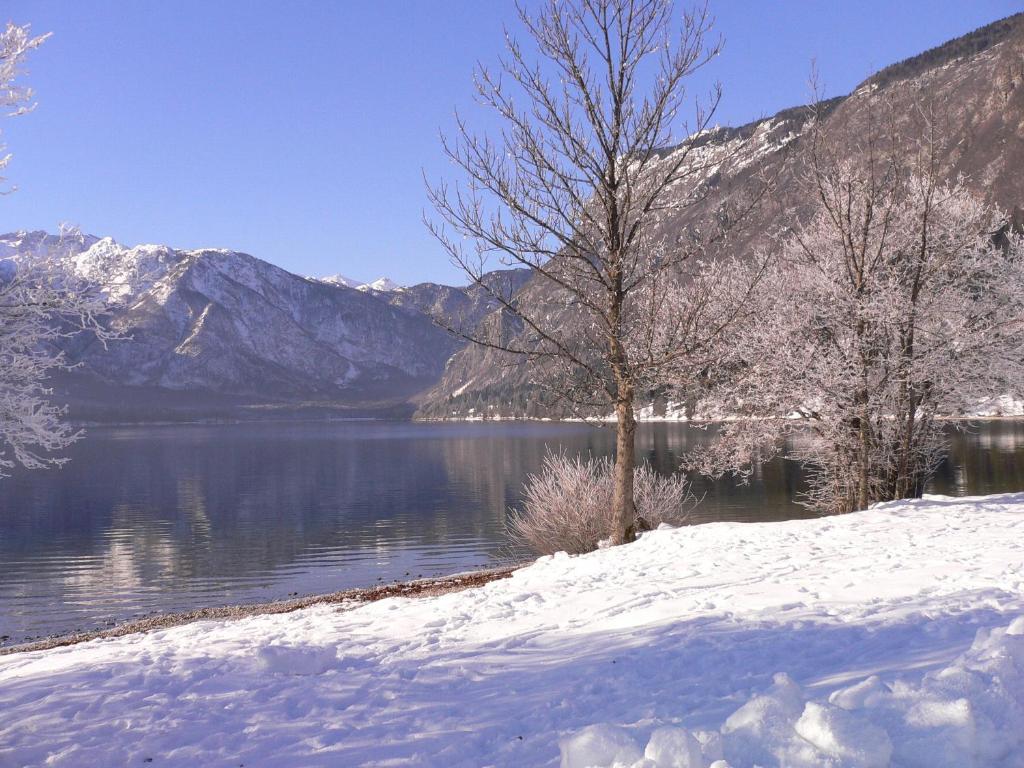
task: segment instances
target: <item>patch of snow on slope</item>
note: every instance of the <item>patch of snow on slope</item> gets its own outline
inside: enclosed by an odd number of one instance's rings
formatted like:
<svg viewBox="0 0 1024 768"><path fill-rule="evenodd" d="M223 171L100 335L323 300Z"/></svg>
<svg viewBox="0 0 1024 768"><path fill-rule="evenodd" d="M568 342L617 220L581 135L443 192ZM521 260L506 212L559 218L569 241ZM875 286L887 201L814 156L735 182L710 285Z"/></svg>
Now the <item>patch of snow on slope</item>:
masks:
<svg viewBox="0 0 1024 768"><path fill-rule="evenodd" d="M693 767L1020 766L1024 760L1024 495L960 498L935 497L884 505L841 517L762 524L718 523L649 532L636 543L575 557L557 553L479 589L420 599L391 598L350 610L324 605L288 614L213 621L46 651L0 656L0 711L13 714L0 720L0 765L164 765L440 766L446 768L493 766L624 765L634 768Z"/></svg>
<svg viewBox="0 0 1024 768"><path fill-rule="evenodd" d="M975 409L968 415L982 417L1019 417L1024 416L1024 399L1008 394L1004 394L996 397L985 398L979 402Z"/></svg>

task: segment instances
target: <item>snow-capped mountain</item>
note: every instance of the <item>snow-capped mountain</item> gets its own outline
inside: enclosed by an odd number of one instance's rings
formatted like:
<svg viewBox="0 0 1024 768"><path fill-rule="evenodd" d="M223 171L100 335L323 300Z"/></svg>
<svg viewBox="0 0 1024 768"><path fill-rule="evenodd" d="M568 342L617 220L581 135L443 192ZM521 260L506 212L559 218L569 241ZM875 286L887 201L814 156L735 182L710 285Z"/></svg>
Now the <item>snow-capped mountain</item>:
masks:
<svg viewBox="0 0 1024 768"><path fill-rule="evenodd" d="M363 291L373 291L386 293L395 291L402 290L402 286L390 279L382 276L374 281L357 286L357 289Z"/></svg>
<svg viewBox="0 0 1024 768"><path fill-rule="evenodd" d="M308 402L371 406L400 403L437 381L450 355L462 344L424 313L439 304L434 295L451 291L461 296L467 289L425 286L415 294L418 301L391 302L391 297L403 294L380 289L358 290L336 282L303 278L244 253L220 249L178 250L162 245L125 246L108 237L77 236L62 238L42 232L21 232L0 236L0 256L26 268L67 275L102 290L111 303L110 325L126 337L105 347L89 338L73 338L65 352L79 367L60 381L59 391L74 405L85 397L106 402L105 412L116 415L118 400L136 402L144 410L148 395L159 400L169 393L187 393L195 402L207 395L240 399L248 403ZM480 317L492 307L479 305Z"/></svg>
<svg viewBox="0 0 1024 768"><path fill-rule="evenodd" d="M361 285L360 281L353 279L341 274L336 274L323 277L316 277L310 278L324 283L342 286L352 288L357 288Z"/></svg>
<svg viewBox="0 0 1024 768"><path fill-rule="evenodd" d="M113 303L122 303L152 287L182 258L182 253L161 245L140 245L128 249L109 237L103 238L77 233L61 236L39 231L33 232L21 232L0 236L0 258L9 258L28 267L60 272L99 287Z"/></svg>
<svg viewBox="0 0 1024 768"><path fill-rule="evenodd" d="M341 274L336 274L323 277L319 277L309 278L327 284L338 285L366 292L380 292L384 293L403 290L403 287L389 278L383 276L369 283L364 283Z"/></svg>

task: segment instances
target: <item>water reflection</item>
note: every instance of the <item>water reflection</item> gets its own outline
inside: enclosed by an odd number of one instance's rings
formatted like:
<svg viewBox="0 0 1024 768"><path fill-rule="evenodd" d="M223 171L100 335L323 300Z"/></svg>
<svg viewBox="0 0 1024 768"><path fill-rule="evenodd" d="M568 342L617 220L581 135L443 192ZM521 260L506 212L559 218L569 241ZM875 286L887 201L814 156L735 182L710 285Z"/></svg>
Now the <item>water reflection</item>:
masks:
<svg viewBox="0 0 1024 768"><path fill-rule="evenodd" d="M72 462L60 472L21 472L0 483L0 633L15 641L40 634L94 627L145 613L326 591L396 579L452 572L521 555L508 549L503 527L505 510L518 502L523 478L539 469L546 445L584 454L611 455L613 431L576 424L416 424L363 422L359 423L152 427L96 429L72 451ZM956 494L1024 489L1024 422L987 422L955 437L950 459L940 470L933 491ZM774 520L809 515L791 501L803 486L798 466L780 460L758 467L748 486L725 480L697 484L705 499L693 520ZM714 433L677 424L642 425L637 443L642 455L661 471L671 472L689 446L712 438Z"/></svg>
<svg viewBox="0 0 1024 768"><path fill-rule="evenodd" d="M961 432L953 433L949 458L943 463L929 488L931 492L958 496L1024 489L1024 420L995 420L962 426Z"/></svg>

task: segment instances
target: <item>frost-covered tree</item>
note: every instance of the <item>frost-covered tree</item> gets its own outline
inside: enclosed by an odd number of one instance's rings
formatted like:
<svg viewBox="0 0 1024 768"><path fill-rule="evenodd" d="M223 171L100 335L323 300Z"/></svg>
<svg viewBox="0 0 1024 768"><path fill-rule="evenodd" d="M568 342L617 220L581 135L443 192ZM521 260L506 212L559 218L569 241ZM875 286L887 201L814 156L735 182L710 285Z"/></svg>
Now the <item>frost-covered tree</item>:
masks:
<svg viewBox="0 0 1024 768"><path fill-rule="evenodd" d="M45 386L48 373L68 366L59 346L62 340L83 331L97 333L102 339L108 336L97 321L105 308L103 300L67 275L52 274L30 265L48 260L0 259L0 478L18 463L30 469L58 465L64 460L56 453L79 437L81 433L62 420L64 409L49 402L50 391ZM16 83L26 55L43 42L46 36L32 37L27 27L8 24L0 39L0 109L11 115L21 115L31 109L32 90ZM58 253L75 233L64 233L56 247ZM0 171L7 166L9 155L0 158Z"/></svg>
<svg viewBox="0 0 1024 768"><path fill-rule="evenodd" d="M733 374L731 387L717 394L721 406L750 418L725 425L721 442L703 458L703 469L738 468L778 450L788 439L791 457L805 463L809 472L808 505L825 512L848 512L877 502L919 496L945 451L941 417L968 413L983 397L1020 388L1024 375L1024 250L1002 215L958 177L945 172L950 149L934 115L924 108L909 117L878 101L859 113L861 117L826 133L817 119L810 136L801 181L816 203L811 217L780 235L775 259L760 287L761 322L748 326L721 364Z"/></svg>
<svg viewBox="0 0 1024 768"><path fill-rule="evenodd" d="M31 89L16 82L29 52L36 48L44 42L48 35L32 37L28 26L19 26L9 22L0 36L0 113L11 117L21 115L31 110L33 93ZM10 159L10 155L4 153L5 147L0 143L0 174L4 171ZM4 178L0 175L0 182Z"/></svg>
<svg viewBox="0 0 1024 768"><path fill-rule="evenodd" d="M614 411L617 431L610 541L621 544L634 538L635 398L669 373L701 369L732 318L744 306L708 301L719 285L711 276L722 269L709 255L758 194L748 194L729 211L720 206L669 243L659 225L667 215L695 209L708 198L711 176L736 159L729 151L713 152L715 144L686 137L706 137L721 91L716 87L686 123L687 82L720 51L720 42L711 38L708 8L701 6L676 16L672 0L549 0L535 16L520 5L519 17L539 55L538 60L509 34L500 74L482 67L475 79L477 100L496 114L504 128L499 138L476 135L460 117L455 138L443 141L446 154L465 176L464 184L432 186L429 195L443 223L427 222L456 264L503 308L505 322L455 330L471 341L528 361L531 379L581 415ZM532 270L533 282L514 297L483 278L495 261Z"/></svg>

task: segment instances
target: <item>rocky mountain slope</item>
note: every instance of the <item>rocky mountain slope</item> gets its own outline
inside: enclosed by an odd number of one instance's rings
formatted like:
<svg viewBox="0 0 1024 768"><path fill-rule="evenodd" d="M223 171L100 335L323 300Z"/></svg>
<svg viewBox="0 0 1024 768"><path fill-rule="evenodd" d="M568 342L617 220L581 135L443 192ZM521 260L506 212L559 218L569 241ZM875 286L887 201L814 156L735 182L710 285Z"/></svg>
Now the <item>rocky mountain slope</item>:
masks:
<svg viewBox="0 0 1024 768"><path fill-rule="evenodd" d="M212 249L184 251L156 245L122 246L110 238L83 236L61 239L43 232L20 232L0 237L0 257L11 257L20 267L66 275L100 289L111 299L110 325L126 337L105 347L87 336L71 340L65 353L79 367L56 380L58 396L71 403L73 414L85 418L157 418L208 411L211 415L242 407L252 412L304 405L352 413L401 408L411 396L437 381L449 356L463 344L433 321L431 315L468 315L474 322L493 308L474 290L427 284L396 291L390 284L354 289L339 283L302 278L244 253Z"/></svg>
<svg viewBox="0 0 1024 768"><path fill-rule="evenodd" d="M869 94L883 96L894 103L898 135L908 146L921 128L915 118L917 105L931 105L940 129L953 140L941 171L948 176L961 175L990 202L1013 215L1018 225L1024 224L1024 60L1024 12L999 21L876 73L847 96L833 99L824 105L823 130L827 133L843 125L856 125L865 118ZM752 248L777 221L801 215L812 207L792 178L800 165L783 161L797 155L805 136L811 112L800 106L738 128L722 128L697 138L697 152L711 160L735 153L740 160L714 178L715 191L702 205L667 211L657 224L668 243L748 184L748 180L761 176L778 178L772 193L748 219L732 246L741 250ZM511 366L491 349L469 346L454 354L438 384L420 398L419 417L452 418L561 414L544 408L530 386L529 372L524 365ZM544 301L546 285L531 280L522 300ZM683 404L664 403L652 392L653 403L648 407L655 414L682 410ZM501 322L496 315L485 322ZM681 149L666 149L666 156Z"/></svg>

